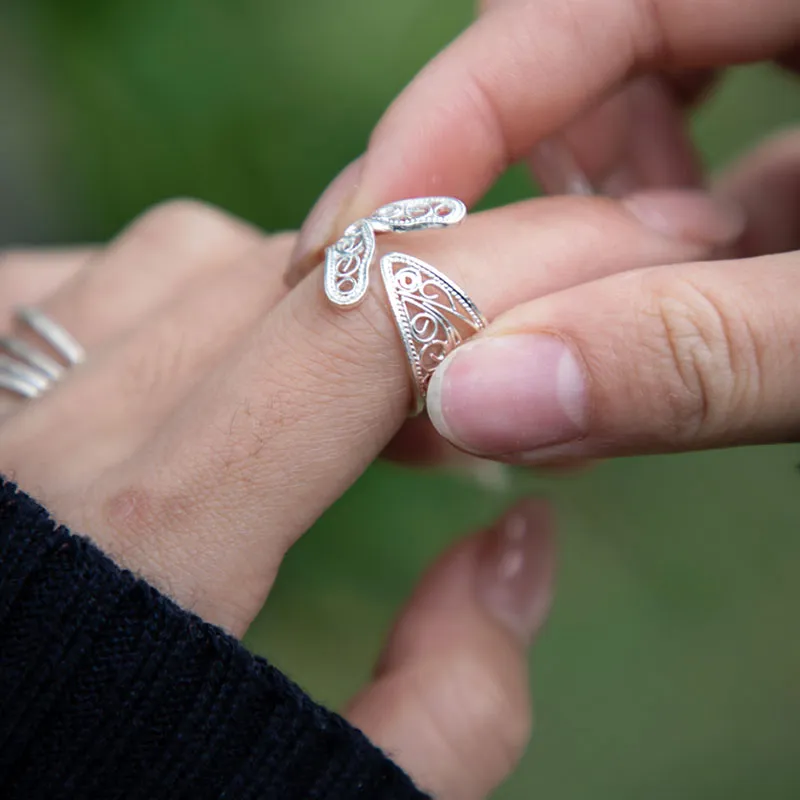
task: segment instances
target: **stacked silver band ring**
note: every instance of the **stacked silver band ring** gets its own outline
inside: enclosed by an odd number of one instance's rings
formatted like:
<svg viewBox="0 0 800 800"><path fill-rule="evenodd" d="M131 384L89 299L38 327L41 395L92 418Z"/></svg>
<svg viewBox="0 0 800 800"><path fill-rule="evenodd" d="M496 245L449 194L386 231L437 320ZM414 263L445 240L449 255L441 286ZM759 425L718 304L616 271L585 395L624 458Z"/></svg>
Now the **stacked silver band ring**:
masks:
<svg viewBox="0 0 800 800"><path fill-rule="evenodd" d="M28 399L39 398L64 376L66 370L83 362L86 356L84 349L65 329L40 310L29 307L18 308L15 314L16 321L44 344L44 350L24 339L0 335L0 389Z"/></svg>
<svg viewBox="0 0 800 800"><path fill-rule="evenodd" d="M403 253L393 252L380 259L382 281L407 356L414 387L414 413L420 413L424 407L428 384L435 369L462 342L486 326L486 320L466 293L450 279L429 264ZM350 225L339 240L326 250L325 291L330 303L341 309L353 308L363 301L369 286L369 272L376 253L376 234L449 227L460 223L467 216L466 206L456 198L430 197L399 201L383 207L369 216Z"/></svg>

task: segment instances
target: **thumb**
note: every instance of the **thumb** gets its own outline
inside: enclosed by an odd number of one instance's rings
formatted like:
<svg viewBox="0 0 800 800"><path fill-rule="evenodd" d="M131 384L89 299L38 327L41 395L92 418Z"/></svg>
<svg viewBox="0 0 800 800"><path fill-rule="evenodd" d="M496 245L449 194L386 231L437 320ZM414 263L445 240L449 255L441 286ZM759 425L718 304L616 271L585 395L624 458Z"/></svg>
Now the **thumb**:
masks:
<svg viewBox="0 0 800 800"><path fill-rule="evenodd" d="M527 745L531 721L526 648L548 614L555 562L552 529L548 507L539 501L525 501L512 510L492 529L456 544L427 574L397 622L380 661L374 682L352 701L345 715L406 770L421 788L444 800L483 798L509 774Z"/></svg>

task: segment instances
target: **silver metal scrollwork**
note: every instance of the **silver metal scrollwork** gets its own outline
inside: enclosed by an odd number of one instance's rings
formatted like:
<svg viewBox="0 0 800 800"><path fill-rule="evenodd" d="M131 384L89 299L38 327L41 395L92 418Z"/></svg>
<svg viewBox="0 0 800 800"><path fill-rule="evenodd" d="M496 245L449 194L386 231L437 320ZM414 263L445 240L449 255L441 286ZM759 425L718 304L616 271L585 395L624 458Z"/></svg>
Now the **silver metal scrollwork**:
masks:
<svg viewBox="0 0 800 800"><path fill-rule="evenodd" d="M380 208L368 217L349 226L342 237L326 250L325 277L325 291L330 303L344 309L355 307L364 299L369 285L369 269L374 259L376 247L376 233L401 232L447 227L458 224L466 217L467 209L463 202L454 198L444 197L429 197L405 200L392 203Z"/></svg>
<svg viewBox="0 0 800 800"><path fill-rule="evenodd" d="M468 338L486 327L486 320L464 290L432 266L420 260L402 253L391 253L381 259L381 273L396 324L404 346L413 378L417 413L422 410L430 378L437 367L448 354Z"/></svg>

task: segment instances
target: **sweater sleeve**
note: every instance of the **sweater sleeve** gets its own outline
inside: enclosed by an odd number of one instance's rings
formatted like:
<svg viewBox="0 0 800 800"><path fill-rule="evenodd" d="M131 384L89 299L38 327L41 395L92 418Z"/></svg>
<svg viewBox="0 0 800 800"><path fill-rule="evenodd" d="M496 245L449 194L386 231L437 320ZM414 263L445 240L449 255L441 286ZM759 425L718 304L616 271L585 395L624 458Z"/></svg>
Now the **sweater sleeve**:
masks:
<svg viewBox="0 0 800 800"><path fill-rule="evenodd" d="M0 478L0 796L12 800L51 798L171 800L225 798L233 800L341 800L355 798L406 800L423 798L407 776L346 721L317 705L274 667L249 653L238 641L180 608L141 579L115 565L89 541L55 525L41 506Z"/></svg>

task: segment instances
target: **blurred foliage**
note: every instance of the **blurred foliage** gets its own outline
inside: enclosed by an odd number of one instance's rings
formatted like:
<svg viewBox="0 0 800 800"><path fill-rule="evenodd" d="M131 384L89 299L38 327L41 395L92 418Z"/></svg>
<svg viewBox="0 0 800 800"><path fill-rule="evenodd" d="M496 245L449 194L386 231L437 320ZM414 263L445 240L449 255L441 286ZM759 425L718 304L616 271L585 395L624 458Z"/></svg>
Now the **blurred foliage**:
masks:
<svg viewBox="0 0 800 800"><path fill-rule="evenodd" d="M337 706L365 679L392 615L426 563L456 535L488 521L515 496L534 491L552 496L560 509L564 529L561 586L553 620L536 651L534 675L538 722L534 746L518 773L497 797L726 799L798 797L797 743L800 738L799 647L795 614L800 602L800 479L793 468L799 453L792 447L615 462L576 478L544 480L527 473L511 473L494 489L465 474L419 473L379 464L292 551L267 609L247 637L250 645L279 664L322 700ZM5 9L3 76L16 87L4 115L18 115L15 160L34 165L41 208L58 208L38 230L38 238L105 239L150 203L176 194L202 197L273 230L297 226L329 179L364 148L370 129L386 105L419 68L470 21L472 10L465 0L374 2L366 0L169 0L28 0ZM772 128L800 119L798 87L767 68L750 68L730 78L694 122L707 163L718 167ZM486 202L501 203L531 192L528 178L518 169L505 178Z"/></svg>

